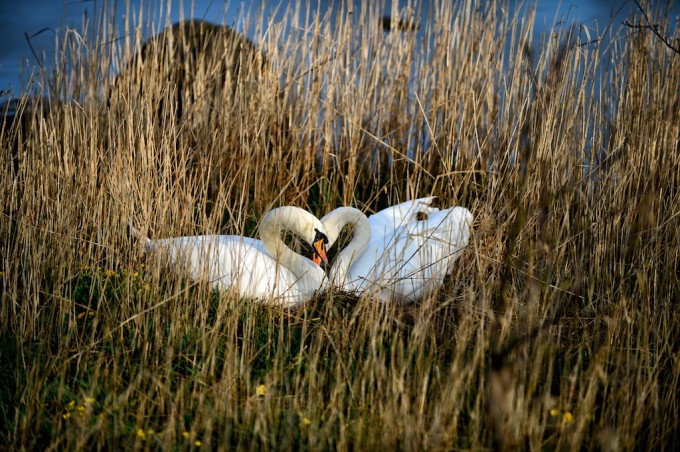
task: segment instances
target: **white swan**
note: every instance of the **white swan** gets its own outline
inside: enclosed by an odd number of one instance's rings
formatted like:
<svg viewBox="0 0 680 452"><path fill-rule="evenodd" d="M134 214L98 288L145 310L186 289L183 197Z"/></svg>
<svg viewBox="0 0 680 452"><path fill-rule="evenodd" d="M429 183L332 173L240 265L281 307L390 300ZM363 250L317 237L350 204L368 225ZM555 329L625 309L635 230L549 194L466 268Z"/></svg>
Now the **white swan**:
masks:
<svg viewBox="0 0 680 452"><path fill-rule="evenodd" d="M185 269L191 279L208 282L221 291L230 291L242 297L268 301L288 307L295 307L309 300L321 286L326 274L316 261L328 263L324 247L327 242L324 226L315 216L297 207L286 206L274 209L265 215L260 225L260 240L238 236L214 235L182 237L154 240L143 237L133 227L133 232L144 239L146 251L159 256ZM295 253L281 240L281 233L284 229L298 234L312 249L315 262Z"/></svg>
<svg viewBox="0 0 680 452"><path fill-rule="evenodd" d="M412 201L388 208L368 218L357 209L349 207L338 208L321 219L326 229L330 247L336 240L341 229L348 224L354 224L354 236L351 242L336 258L331 268L330 279L334 286L346 291L362 294L366 292L377 295L382 301L413 302L426 296L442 286L444 278L469 242L472 215L466 208L458 207L441 210L431 207L432 197ZM421 220L419 214L428 217Z"/></svg>

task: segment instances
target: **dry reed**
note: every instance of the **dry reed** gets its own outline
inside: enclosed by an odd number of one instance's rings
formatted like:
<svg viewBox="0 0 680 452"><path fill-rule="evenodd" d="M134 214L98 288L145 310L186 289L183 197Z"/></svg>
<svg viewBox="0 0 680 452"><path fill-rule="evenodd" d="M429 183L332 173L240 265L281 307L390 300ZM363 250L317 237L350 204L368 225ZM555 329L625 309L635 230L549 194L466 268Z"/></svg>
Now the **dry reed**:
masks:
<svg viewBox="0 0 680 452"><path fill-rule="evenodd" d="M108 16L63 36L45 99L19 98L19 120L3 122L0 131L0 387L0 436L7 445L29 448L182 448L194 445L248 449L488 448L661 448L670 446L678 430L679 355L680 131L680 58L646 30L611 29L608 46L583 43L576 29L563 30L532 55L533 16L510 16L498 3L442 2L418 21L422 27L385 33L382 7L340 7L337 17L306 17L292 7L266 32L254 14L255 45L218 26L212 51L180 53L175 45L192 50L194 36L180 27L147 44L156 50L140 57L142 26L128 21L122 41ZM155 237L216 232L255 235L258 220L269 208L292 203L320 216L340 205L355 205L369 211L429 193L438 195L444 205L459 204L472 209L476 219L471 244L438 296L405 309L329 293L292 314L210 292L209 288L144 264L126 226L133 222ZM234 41L242 52L224 59Z"/></svg>

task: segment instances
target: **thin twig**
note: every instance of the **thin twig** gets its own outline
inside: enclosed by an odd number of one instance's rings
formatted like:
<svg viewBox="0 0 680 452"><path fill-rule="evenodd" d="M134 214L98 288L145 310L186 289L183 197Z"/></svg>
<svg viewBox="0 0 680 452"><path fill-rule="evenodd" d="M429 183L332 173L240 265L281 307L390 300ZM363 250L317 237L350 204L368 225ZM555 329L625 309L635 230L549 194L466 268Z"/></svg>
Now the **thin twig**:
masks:
<svg viewBox="0 0 680 452"><path fill-rule="evenodd" d="M643 25L633 24L626 20L622 23L630 28L641 30L646 29L651 30L665 45L676 53L680 54L680 49L675 47L663 36L661 34L658 29L658 25L651 23L648 16L642 7L637 0L633 0L641 12L644 18L648 25Z"/></svg>
<svg viewBox="0 0 680 452"><path fill-rule="evenodd" d="M41 61L39 57L32 44L30 39L41 34L46 31L51 31L56 34L56 32L53 28L46 27L36 32L29 36L27 32L24 32L25 38L32 53L37 63L43 72L45 71Z"/></svg>

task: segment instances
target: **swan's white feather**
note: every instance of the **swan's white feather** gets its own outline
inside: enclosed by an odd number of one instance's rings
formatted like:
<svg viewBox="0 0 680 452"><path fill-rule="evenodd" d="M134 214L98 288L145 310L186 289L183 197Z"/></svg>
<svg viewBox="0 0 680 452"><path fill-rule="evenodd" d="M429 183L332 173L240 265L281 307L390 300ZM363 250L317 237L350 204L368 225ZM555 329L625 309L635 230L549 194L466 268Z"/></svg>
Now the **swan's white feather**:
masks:
<svg viewBox="0 0 680 452"><path fill-rule="evenodd" d="M282 207L271 211L264 218L260 226L261 240L240 236L210 235L178 237L165 239L149 240L132 227L133 232L144 243L147 252L185 271L192 280L207 282L220 291L228 291L244 298L257 299L293 307L308 301L321 286L325 277L323 269L310 260L293 252L281 241L281 231L285 228L297 233L311 245L318 232L325 234L323 224L315 217L302 209L291 207Z"/></svg>
<svg viewBox="0 0 680 452"><path fill-rule="evenodd" d="M287 304L298 304L310 299L319 286L315 284L306 284L306 279L299 277L278 262L267 250L262 241L247 237L219 235L205 235L156 240L151 241L151 250L169 260L170 263L184 269L192 280L207 282L220 291L231 291L245 298L263 298L272 299ZM323 279L323 270L310 261L310 270L322 273L317 277Z"/></svg>
<svg viewBox="0 0 680 452"><path fill-rule="evenodd" d="M340 253L331 270L333 283L343 290L359 294L369 293L378 296L382 301L413 302L426 296L442 286L445 275L451 271L452 266L469 242L472 215L466 208L458 207L441 210L430 206L433 198L429 197L393 206L369 217L370 239L355 236L348 248L354 248L352 255ZM351 216L356 225L362 220L356 221L357 213L349 214L347 208L341 208L336 215L332 212L320 221L326 225L331 243L335 241L337 235L335 229L341 229ZM365 240L365 245L357 244L354 240ZM427 218L419 220L418 213L423 213ZM354 232L360 232L358 226Z"/></svg>
<svg viewBox="0 0 680 452"><path fill-rule="evenodd" d="M440 210L430 204L437 198L432 196L401 203L384 209L369 216L368 219L371 224L371 236L385 235L391 233L401 226L416 222L419 213L427 216Z"/></svg>

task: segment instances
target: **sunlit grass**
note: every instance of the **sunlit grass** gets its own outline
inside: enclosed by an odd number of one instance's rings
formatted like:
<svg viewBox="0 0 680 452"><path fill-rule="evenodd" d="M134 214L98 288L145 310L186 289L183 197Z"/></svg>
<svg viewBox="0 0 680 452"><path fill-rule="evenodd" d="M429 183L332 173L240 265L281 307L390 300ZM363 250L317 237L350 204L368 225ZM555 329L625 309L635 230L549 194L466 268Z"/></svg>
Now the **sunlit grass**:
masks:
<svg viewBox="0 0 680 452"><path fill-rule="evenodd" d="M109 26L87 33L77 28L62 38L53 73L44 74L43 86L50 86L48 109L28 93L20 99L22 120L0 127L0 395L0 438L13 448L177 448L363 449L598 448L667 449L677 432L678 346L680 167L680 58L646 30L613 29L609 46L582 43L576 30L558 29L536 55L531 52L532 18L512 17L497 4L469 2L443 4L420 21L425 40L414 30L384 33L380 8L341 13L333 28L328 17L304 17L293 8L251 47L243 43L239 69L231 73L218 44L193 56L172 53L164 40L149 43L145 58L134 56L141 45L141 25L128 21L123 40ZM471 243L437 296L404 308L329 292L292 312L222 295L176 271L146 262L127 225L134 224L153 237L211 233L256 235L258 222L270 208L291 203L321 216L339 205L355 205L369 212L404 200L434 194L444 206L462 204L475 214ZM177 29L172 40L189 44L191 33ZM223 41L231 33L211 27ZM256 13L250 25L260 31Z"/></svg>

